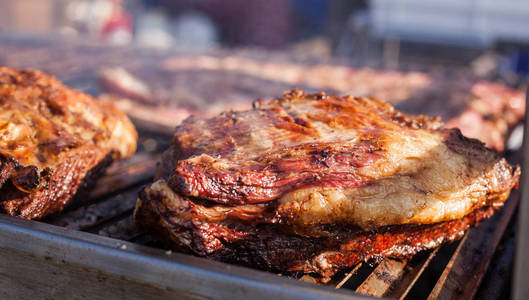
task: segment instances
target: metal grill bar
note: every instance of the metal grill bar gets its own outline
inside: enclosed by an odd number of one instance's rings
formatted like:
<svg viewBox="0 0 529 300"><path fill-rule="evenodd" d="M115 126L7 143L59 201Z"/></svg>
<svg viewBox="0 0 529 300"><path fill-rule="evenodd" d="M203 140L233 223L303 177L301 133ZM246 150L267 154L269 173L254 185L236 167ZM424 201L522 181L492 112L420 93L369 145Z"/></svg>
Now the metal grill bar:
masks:
<svg viewBox="0 0 529 300"><path fill-rule="evenodd" d="M280 278L274 275L249 269L228 265L177 253L167 253L163 251L131 243L66 229L42 223L18 219L0 214L0 265L5 267L0 269L0 279L19 274L26 274L27 280L12 281L9 289L2 289L1 295L6 299L26 298L28 279L32 287L31 292L37 289L67 298L74 293L72 299L97 290L99 284L108 280L120 279L124 286L113 286L116 290L100 290L97 295L113 298L120 294L124 299L132 296L135 300L139 295L129 294L126 290L157 290L166 300L171 297L181 299L245 299L249 297L256 299L360 299L363 298L344 291L337 291L329 287L321 287L286 278ZM28 276L30 272L38 272L38 276ZM60 265L59 270L51 266ZM81 277L83 282L75 281ZM17 258L16 265L12 260ZM40 265L42 269L34 269Z"/></svg>
<svg viewBox="0 0 529 300"><path fill-rule="evenodd" d="M529 272L529 261L527 258L527 254L529 251L529 173L529 129L529 87L526 92L526 104L525 121L523 145L523 162L521 182L521 201L518 219L516 246L515 268L513 282L513 299L518 300L529 299L529 286L527 283L527 275Z"/></svg>
<svg viewBox="0 0 529 300"><path fill-rule="evenodd" d="M381 297L386 293L394 282L398 281L404 271L407 261L402 261L391 259L386 259L381 262L369 276L356 290L356 292L370 296Z"/></svg>

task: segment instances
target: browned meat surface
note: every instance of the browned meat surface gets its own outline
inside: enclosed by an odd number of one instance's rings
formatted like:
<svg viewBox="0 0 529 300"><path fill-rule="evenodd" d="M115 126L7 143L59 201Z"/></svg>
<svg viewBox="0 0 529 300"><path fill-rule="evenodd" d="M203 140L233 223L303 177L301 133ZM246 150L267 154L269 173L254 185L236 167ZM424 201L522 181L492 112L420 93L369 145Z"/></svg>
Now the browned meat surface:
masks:
<svg viewBox="0 0 529 300"><path fill-rule="evenodd" d="M409 116L398 111L388 104L373 98L338 97L321 94L307 95L299 90L295 90L271 102L257 102L253 110L242 112L228 112L210 119L189 118L177 129L170 149L166 152L157 172L157 181L140 194L135 214L138 226L156 235L174 247L217 259L274 270L316 272L326 277L361 260L379 256L403 257L457 238L466 230L492 214L493 210L501 206L518 180L519 171L478 141L464 137L457 129L443 129L441 121L424 116Z"/></svg>
<svg viewBox="0 0 529 300"><path fill-rule="evenodd" d="M273 102L257 104L260 108L245 112L229 112L210 119L189 119L177 128L172 149L177 162L167 182L172 189L182 195L230 205L252 204L276 200L279 205L277 209L278 219L301 225L319 223L322 218L331 223L345 222L366 228L402 223L432 223L464 216L476 207L485 205L484 200L504 197L513 185L512 170L506 162L477 141L464 138L457 129L439 129L441 122L422 116L407 116L395 110L388 104L372 98L335 97L323 95L306 95L297 89Z"/></svg>
<svg viewBox="0 0 529 300"><path fill-rule="evenodd" d="M6 68L0 68L0 212L29 219L38 218L60 211L72 198L80 188L90 183L112 160L131 155L135 151L137 134L133 126L125 115L109 104L103 104L87 95L68 88L50 76L38 71L28 70L22 71Z"/></svg>

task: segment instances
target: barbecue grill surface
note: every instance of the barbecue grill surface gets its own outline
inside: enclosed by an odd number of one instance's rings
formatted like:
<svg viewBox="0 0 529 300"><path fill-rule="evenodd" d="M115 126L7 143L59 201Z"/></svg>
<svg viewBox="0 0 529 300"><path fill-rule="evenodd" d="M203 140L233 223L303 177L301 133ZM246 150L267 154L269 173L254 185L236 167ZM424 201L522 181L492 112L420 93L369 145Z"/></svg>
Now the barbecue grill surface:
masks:
<svg viewBox="0 0 529 300"><path fill-rule="evenodd" d="M152 152L141 149L132 157L114 164L100 180L87 198L82 200L83 205L70 207L61 215L44 219L43 223L23 220L0 215L0 264L7 267L0 268L0 281L13 288L0 290L0 298L31 298L35 293L73 299L85 296L92 298L125 297L144 298L152 297L167 298L176 296L195 299L216 298L232 299L237 298L267 299L274 298L331 298L342 299L358 297L362 294L395 298L453 298L468 299L477 293L492 298L505 297L504 290L509 278L498 277L499 271L508 274L512 263L512 217L518 202L518 193L514 191L504 207L490 219L469 231L461 241L416 255L409 261L388 259L365 262L336 275L329 284L319 284L311 275L291 274L273 274L224 264L169 251L134 227L132 215L138 192L141 188L151 182L159 151L167 147L168 136L159 137L151 132L140 132L140 145L153 142L157 147L149 147ZM58 72L72 69L65 66L64 61L74 64L90 61L66 56L50 67ZM62 74L69 84L85 86L93 74L86 73L86 77L67 77L72 74ZM34 56L20 52L16 56L27 63ZM110 53L106 56L125 61L128 55L121 52L120 57ZM520 162L520 151L510 156L513 163ZM143 57L143 64L154 58ZM140 56L135 52L137 65ZM80 48L88 53L91 48ZM48 55L59 52L47 51ZM126 61L134 66L134 61ZM88 84L87 90L94 88Z"/></svg>

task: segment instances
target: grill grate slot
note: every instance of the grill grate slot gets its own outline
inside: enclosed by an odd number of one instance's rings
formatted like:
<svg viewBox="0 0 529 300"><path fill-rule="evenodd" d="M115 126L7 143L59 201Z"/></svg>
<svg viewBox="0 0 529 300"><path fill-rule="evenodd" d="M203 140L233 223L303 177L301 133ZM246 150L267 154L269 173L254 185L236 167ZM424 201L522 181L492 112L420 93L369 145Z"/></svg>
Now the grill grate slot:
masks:
<svg viewBox="0 0 529 300"><path fill-rule="evenodd" d="M439 248L432 251L417 254L406 266L400 280L399 285L395 285L384 295L390 298L400 299L404 299L408 294L435 256L437 255Z"/></svg>
<svg viewBox="0 0 529 300"><path fill-rule="evenodd" d="M398 281L404 271L408 261L403 261L391 259L384 259L370 274L366 280L356 289L356 292L367 295L371 296L380 297L384 296L389 289L394 283Z"/></svg>

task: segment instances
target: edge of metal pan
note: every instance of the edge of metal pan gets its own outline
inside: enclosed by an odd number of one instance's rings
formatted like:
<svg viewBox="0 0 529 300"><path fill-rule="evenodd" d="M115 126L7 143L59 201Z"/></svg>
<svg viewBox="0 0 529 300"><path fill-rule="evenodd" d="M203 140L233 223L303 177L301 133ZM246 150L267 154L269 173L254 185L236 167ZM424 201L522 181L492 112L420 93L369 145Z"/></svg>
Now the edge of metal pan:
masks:
<svg viewBox="0 0 529 300"><path fill-rule="evenodd" d="M270 273L231 265L179 253L167 253L160 249L156 249L128 242L83 232L74 231L48 224L20 219L0 214L0 248L36 256L44 259L82 267L100 272L116 275L130 280L155 286L161 289L171 289L177 291L180 296L201 297L212 299L264 299L268 300L285 299L366 299L367 297L321 285L315 285L288 278L283 278Z"/></svg>

